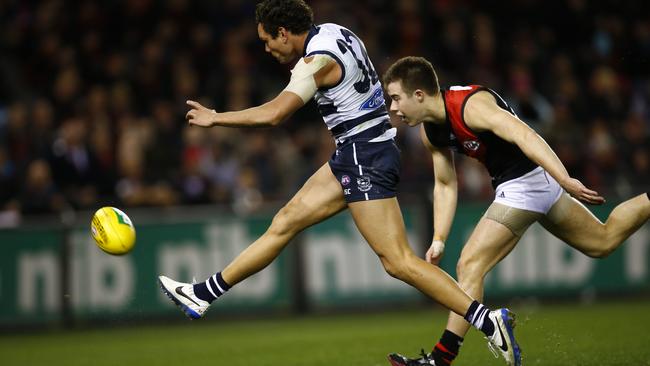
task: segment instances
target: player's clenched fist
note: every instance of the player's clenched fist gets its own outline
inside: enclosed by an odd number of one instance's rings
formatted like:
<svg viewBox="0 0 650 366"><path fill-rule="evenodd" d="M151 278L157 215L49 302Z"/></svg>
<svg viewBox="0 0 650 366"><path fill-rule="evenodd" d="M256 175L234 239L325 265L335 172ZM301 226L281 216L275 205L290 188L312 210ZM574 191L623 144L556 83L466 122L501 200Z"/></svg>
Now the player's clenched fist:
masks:
<svg viewBox="0 0 650 366"><path fill-rule="evenodd" d="M202 127L212 127L216 110L206 108L196 101L188 100L186 103L192 108L187 112L186 117L187 120L190 125L194 125Z"/></svg>
<svg viewBox="0 0 650 366"><path fill-rule="evenodd" d="M445 245L443 241L439 240L434 240L425 255L425 260L429 263L437 265L441 259L444 252Z"/></svg>

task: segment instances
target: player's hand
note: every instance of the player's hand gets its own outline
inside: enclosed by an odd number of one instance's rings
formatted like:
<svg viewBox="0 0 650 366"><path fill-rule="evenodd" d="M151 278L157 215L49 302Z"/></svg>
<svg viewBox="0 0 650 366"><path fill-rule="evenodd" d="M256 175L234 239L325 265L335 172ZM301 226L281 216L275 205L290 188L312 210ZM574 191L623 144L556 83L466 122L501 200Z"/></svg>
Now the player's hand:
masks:
<svg viewBox="0 0 650 366"><path fill-rule="evenodd" d="M444 242L440 240L434 240L425 255L425 260L429 263L436 265L437 266L443 255L445 246Z"/></svg>
<svg viewBox="0 0 650 366"><path fill-rule="evenodd" d="M562 186L570 195L579 200L589 204L599 205L605 203L605 199L596 192L585 187L578 179L571 178L562 184Z"/></svg>
<svg viewBox="0 0 650 366"><path fill-rule="evenodd" d="M213 126L214 118L216 112L215 110L206 108L196 101L189 100L186 102L191 108L186 115L186 119L190 126L194 125L202 127L209 127Z"/></svg>

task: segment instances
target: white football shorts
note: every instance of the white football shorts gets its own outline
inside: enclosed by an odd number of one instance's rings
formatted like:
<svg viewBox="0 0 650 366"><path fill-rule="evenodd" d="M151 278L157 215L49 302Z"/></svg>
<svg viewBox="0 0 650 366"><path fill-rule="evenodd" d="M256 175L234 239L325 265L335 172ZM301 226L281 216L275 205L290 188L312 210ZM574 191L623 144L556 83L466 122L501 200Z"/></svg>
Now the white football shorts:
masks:
<svg viewBox="0 0 650 366"><path fill-rule="evenodd" d="M495 194L495 202L511 207L546 214L558 200L563 192L562 188L554 178L541 167L538 167L533 170L520 177L505 182L496 187Z"/></svg>

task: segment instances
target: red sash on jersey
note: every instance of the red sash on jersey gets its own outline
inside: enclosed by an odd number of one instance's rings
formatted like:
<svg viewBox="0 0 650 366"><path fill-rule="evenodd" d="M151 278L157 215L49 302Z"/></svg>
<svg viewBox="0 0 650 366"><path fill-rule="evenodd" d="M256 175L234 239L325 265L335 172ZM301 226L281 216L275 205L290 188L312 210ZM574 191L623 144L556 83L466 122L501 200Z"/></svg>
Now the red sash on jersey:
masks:
<svg viewBox="0 0 650 366"><path fill-rule="evenodd" d="M485 163L487 147L480 139L466 124L464 120L464 109L467 99L476 92L486 89L482 86L478 85L471 85L469 86L454 86L444 91L444 101L448 119L453 133L456 136L458 144L464 154Z"/></svg>

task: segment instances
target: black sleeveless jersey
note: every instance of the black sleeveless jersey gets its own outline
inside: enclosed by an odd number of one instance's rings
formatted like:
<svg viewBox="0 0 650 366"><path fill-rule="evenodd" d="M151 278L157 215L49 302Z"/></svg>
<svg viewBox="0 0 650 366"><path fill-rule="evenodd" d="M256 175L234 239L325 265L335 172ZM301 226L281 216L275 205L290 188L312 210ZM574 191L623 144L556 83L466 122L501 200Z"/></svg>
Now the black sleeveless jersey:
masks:
<svg viewBox="0 0 650 366"><path fill-rule="evenodd" d="M448 147L455 151L474 158L478 160L485 165L492 179L492 186L495 188L502 183L524 175L537 167L516 145L502 139L490 131L476 133L467 126L464 120L464 108L467 101L473 94L479 91L488 91L494 96L499 106L514 115L515 113L497 93L488 88L478 85L456 86L441 91L445 106L447 119L444 124L425 123L424 127L426 135L432 145L439 147Z"/></svg>

